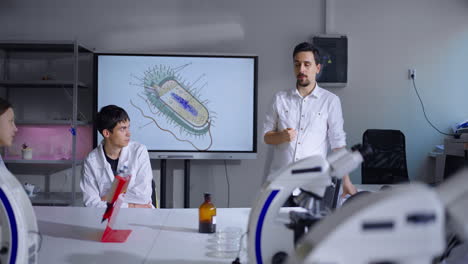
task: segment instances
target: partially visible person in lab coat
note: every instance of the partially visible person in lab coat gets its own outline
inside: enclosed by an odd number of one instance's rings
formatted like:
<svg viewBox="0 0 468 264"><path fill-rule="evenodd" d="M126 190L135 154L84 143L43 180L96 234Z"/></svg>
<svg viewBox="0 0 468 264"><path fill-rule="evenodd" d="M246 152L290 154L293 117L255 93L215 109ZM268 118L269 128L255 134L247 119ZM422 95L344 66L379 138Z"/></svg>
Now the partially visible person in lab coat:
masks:
<svg viewBox="0 0 468 264"><path fill-rule="evenodd" d="M104 139L94 150L90 152L84 162L81 182L80 186L83 192L83 198L85 206L90 207L106 207L106 196L111 188L114 178L118 170L127 165L131 178L127 190L123 200L122 207L137 208L153 208L151 196L153 191L151 185L153 177L148 151L145 146L136 142L130 141L130 118L124 109L114 105L109 105L102 108L96 118L96 127Z"/></svg>

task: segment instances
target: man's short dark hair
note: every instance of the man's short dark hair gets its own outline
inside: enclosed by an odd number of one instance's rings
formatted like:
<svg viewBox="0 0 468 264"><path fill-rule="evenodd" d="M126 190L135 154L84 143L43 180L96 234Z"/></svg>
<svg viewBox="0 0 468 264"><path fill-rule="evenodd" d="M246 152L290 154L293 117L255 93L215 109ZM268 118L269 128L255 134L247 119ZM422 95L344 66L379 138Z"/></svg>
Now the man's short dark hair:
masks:
<svg viewBox="0 0 468 264"><path fill-rule="evenodd" d="M97 114L96 119L96 125L97 129L101 134L102 135L104 129L106 129L112 132L114 127L119 123L121 122L130 121L130 119L126 111L122 108L115 105L109 105L102 108L101 109Z"/></svg>
<svg viewBox="0 0 468 264"><path fill-rule="evenodd" d="M6 100L2 98L0 98L0 115L4 114L9 108L13 108L12 107L11 103Z"/></svg>
<svg viewBox="0 0 468 264"><path fill-rule="evenodd" d="M321 64L320 61L320 54L318 49L312 44L308 42L302 42L295 47L293 53L293 59L297 53L302 52L312 52L314 56L314 58L316 65Z"/></svg>

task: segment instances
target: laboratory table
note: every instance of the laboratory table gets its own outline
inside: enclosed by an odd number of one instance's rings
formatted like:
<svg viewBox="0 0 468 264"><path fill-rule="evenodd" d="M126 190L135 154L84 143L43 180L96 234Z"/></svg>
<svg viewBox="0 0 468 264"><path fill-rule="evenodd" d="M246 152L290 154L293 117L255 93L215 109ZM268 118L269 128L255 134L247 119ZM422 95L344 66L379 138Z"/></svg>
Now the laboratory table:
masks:
<svg viewBox="0 0 468 264"><path fill-rule="evenodd" d="M182 264L187 263L230 263L234 260L231 255L238 253L222 254L215 246L215 234L204 234L198 233L198 209L136 209L124 208L120 210L115 228L133 230L125 243L101 243L100 239L106 224L101 222L104 208L68 207L34 207L40 232L43 239L39 255L39 263L53 264L58 263L174 263ZM221 230L227 227L237 227L246 232L250 208L217 208L217 229Z"/></svg>

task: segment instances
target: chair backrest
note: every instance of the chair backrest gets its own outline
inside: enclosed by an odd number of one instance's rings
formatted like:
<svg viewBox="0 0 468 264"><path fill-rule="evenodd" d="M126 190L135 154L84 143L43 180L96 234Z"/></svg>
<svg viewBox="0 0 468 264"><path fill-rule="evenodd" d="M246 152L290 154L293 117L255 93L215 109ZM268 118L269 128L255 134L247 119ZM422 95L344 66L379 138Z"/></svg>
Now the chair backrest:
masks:
<svg viewBox="0 0 468 264"><path fill-rule="evenodd" d="M394 184L408 181L408 177L405 146L405 136L401 131L397 130L368 129L364 133L362 143L371 147L374 153L365 159L361 166L362 170L362 184Z"/></svg>

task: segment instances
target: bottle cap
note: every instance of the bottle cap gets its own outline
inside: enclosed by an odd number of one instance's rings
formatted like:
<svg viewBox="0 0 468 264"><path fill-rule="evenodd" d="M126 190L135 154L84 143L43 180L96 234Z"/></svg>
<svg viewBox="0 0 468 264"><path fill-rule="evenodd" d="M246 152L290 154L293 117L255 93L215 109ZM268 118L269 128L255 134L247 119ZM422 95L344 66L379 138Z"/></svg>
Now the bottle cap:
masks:
<svg viewBox="0 0 468 264"><path fill-rule="evenodd" d="M119 174L122 174L127 172L128 171L128 167L125 165L123 165L118 171Z"/></svg>
<svg viewBox="0 0 468 264"><path fill-rule="evenodd" d="M211 198L211 194L207 192L204 193L204 198L206 199L207 198Z"/></svg>

